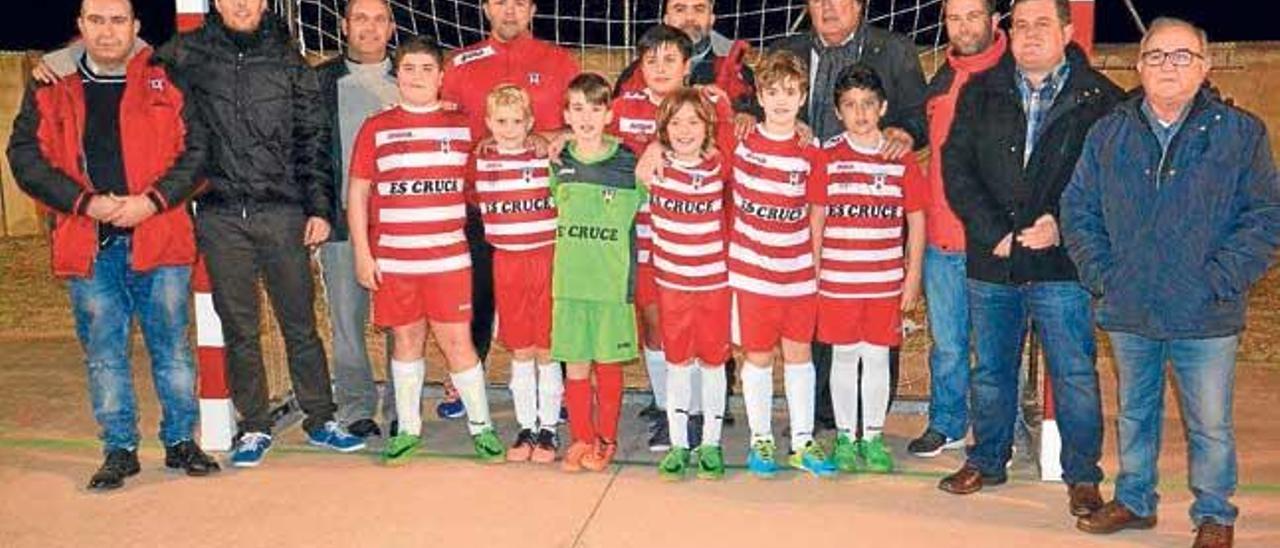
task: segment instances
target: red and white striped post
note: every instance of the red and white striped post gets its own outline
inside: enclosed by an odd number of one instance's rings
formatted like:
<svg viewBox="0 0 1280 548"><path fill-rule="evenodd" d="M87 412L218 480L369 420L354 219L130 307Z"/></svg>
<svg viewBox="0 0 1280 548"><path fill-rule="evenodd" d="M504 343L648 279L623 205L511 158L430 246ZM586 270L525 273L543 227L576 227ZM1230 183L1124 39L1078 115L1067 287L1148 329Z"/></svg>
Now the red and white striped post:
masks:
<svg viewBox="0 0 1280 548"><path fill-rule="evenodd" d="M213 306L210 281L202 256L193 268L192 279L192 289L194 293L198 365L199 373L198 391L201 421L201 443L204 449L214 451L226 451L231 448L235 427L235 412L227 382L225 349L220 320ZM208 0L176 0L176 24L179 32L192 30L200 26L208 9Z"/></svg>
<svg viewBox="0 0 1280 548"><path fill-rule="evenodd" d="M1061 465L1060 457L1062 442L1060 431L1056 423L1054 408L1054 397L1048 372L1049 362L1045 360L1041 375L1044 398L1043 417L1040 429L1039 466L1042 481L1061 481L1063 471ZM1073 39L1090 57L1094 54L1095 0L1072 0L1070 6L1074 34Z"/></svg>

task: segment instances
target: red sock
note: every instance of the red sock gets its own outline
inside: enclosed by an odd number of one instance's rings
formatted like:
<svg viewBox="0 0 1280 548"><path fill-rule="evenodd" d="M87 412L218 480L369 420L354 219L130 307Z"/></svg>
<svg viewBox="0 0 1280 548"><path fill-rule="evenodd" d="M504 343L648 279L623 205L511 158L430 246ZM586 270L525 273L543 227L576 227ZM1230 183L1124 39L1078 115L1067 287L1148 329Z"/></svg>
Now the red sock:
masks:
<svg viewBox="0 0 1280 548"><path fill-rule="evenodd" d="M597 387L598 417L596 427L600 436L607 441L616 442L621 404L623 377L621 364L598 364L595 368Z"/></svg>
<svg viewBox="0 0 1280 548"><path fill-rule="evenodd" d="M592 403L590 379L571 379L565 378L564 400L569 414L568 420L571 436L574 442L594 443L596 435L591 412Z"/></svg>

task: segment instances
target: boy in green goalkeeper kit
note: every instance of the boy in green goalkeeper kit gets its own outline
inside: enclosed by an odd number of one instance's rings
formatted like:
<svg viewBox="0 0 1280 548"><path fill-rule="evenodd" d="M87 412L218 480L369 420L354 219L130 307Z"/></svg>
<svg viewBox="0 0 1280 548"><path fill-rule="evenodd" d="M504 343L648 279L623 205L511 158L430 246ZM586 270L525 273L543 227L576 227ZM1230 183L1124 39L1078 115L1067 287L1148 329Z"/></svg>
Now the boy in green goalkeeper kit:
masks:
<svg viewBox="0 0 1280 548"><path fill-rule="evenodd" d="M565 118L574 135L551 174L552 192L558 208L558 216L553 281L552 359L566 362L565 400L573 442L564 455L563 468L567 471L589 470L601 471L609 466L615 453L622 388L622 363L638 358L636 317L633 299L636 266L634 222L637 211L647 199L647 191L635 181L635 157L614 138L603 134L611 119L611 87L603 77L585 72L572 81L567 92ZM593 398L591 376L594 371L596 392Z"/></svg>

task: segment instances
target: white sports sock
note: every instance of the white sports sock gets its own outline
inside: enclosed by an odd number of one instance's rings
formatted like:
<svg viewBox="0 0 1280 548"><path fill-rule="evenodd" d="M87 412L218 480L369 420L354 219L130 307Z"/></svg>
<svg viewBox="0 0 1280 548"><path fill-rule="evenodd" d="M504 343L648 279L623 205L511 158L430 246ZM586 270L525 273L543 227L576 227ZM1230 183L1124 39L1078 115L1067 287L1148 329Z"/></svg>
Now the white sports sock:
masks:
<svg viewBox="0 0 1280 548"><path fill-rule="evenodd" d="M722 422L726 404L726 374L724 366L714 367L702 366L698 375L702 377L701 395L705 409L703 437L702 445L712 445L719 446L721 442Z"/></svg>
<svg viewBox="0 0 1280 548"><path fill-rule="evenodd" d="M469 433L473 436L492 426L490 416L482 364L478 363L474 366L464 371L450 374L451 379L460 396L467 414Z"/></svg>
<svg viewBox="0 0 1280 548"><path fill-rule="evenodd" d="M760 367L747 363L742 367L741 374L743 386L743 396L745 401L749 428L751 432L752 441L763 439L773 439L771 426L773 389L772 368L768 367Z"/></svg>
<svg viewBox="0 0 1280 548"><path fill-rule="evenodd" d="M667 384L668 405L666 411L671 442L674 447L688 448L688 421L689 415L688 408L691 397L691 379L694 367L690 366L679 367L668 365L666 380Z"/></svg>
<svg viewBox="0 0 1280 548"><path fill-rule="evenodd" d="M872 439L882 432L886 418L890 389L889 361L890 355L890 347L866 344L860 350L863 365L863 369L860 386L861 393L864 439Z"/></svg>
<svg viewBox="0 0 1280 548"><path fill-rule="evenodd" d="M661 350L652 350L645 347L644 354L644 358L651 388L654 398L655 405L660 409L664 410L667 409L667 391L666 376L667 364L665 358L665 353Z"/></svg>
<svg viewBox="0 0 1280 548"><path fill-rule="evenodd" d="M786 364L784 368L784 384L788 405L788 411L791 428L791 447L793 451L800 452L813 438L814 403L816 379L816 372L812 362L796 364Z"/></svg>
<svg viewBox="0 0 1280 548"><path fill-rule="evenodd" d="M699 415L703 413L704 405L701 391L702 381L701 368L698 360L692 360L688 368L691 372L691 396L688 410L690 415Z"/></svg>
<svg viewBox="0 0 1280 548"><path fill-rule="evenodd" d="M422 387L425 376L426 363L423 359L411 361L399 361L392 359L391 364L391 371L393 378L395 405L398 423L398 431L392 435L403 433L421 437L422 430L421 407L421 399Z"/></svg>
<svg viewBox="0 0 1280 548"><path fill-rule="evenodd" d="M518 361L514 360L511 363L511 374L509 389L511 393L517 422L522 429L534 430L537 426L537 410L538 386L536 365L533 360Z"/></svg>
<svg viewBox="0 0 1280 548"><path fill-rule="evenodd" d="M555 362L537 365L538 375L538 421L541 428L554 431L559 421L564 389L561 364Z"/></svg>
<svg viewBox="0 0 1280 548"><path fill-rule="evenodd" d="M839 431L853 439L856 430L859 381L858 367L860 355L859 348L863 345L860 343L852 345L837 345L832 348L832 365L830 381L830 389L835 420Z"/></svg>

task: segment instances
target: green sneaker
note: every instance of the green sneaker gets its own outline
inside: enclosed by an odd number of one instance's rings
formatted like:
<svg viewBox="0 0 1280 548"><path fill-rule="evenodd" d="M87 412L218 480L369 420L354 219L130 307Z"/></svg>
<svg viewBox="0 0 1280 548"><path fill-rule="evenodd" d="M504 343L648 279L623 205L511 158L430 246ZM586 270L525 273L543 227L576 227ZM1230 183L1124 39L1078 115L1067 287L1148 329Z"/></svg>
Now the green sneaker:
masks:
<svg viewBox="0 0 1280 548"><path fill-rule="evenodd" d="M488 428L473 436L473 446L477 457L481 462L491 464L505 462L506 456L506 447L496 434L492 428Z"/></svg>
<svg viewBox="0 0 1280 548"><path fill-rule="evenodd" d="M668 481L679 481L684 479L688 465L690 454L690 449L683 447L673 446L666 454L660 462L658 466L658 471L661 478Z"/></svg>
<svg viewBox="0 0 1280 548"><path fill-rule="evenodd" d="M882 435L875 435L877 436L863 442L862 454L866 464L866 471L873 473L880 473L884 474L893 472L894 466L894 462L891 451L884 444Z"/></svg>
<svg viewBox="0 0 1280 548"><path fill-rule="evenodd" d="M848 473L859 473L865 470L862 454L863 440L851 441L847 434L841 433L836 439L833 449L832 461L841 472Z"/></svg>
<svg viewBox="0 0 1280 548"><path fill-rule="evenodd" d="M403 465L409 461L422 445L422 439L418 436L407 434L399 434L389 439L382 453L381 458L384 465L393 466Z"/></svg>
<svg viewBox="0 0 1280 548"><path fill-rule="evenodd" d="M792 468L808 472L816 477L833 477L837 472L837 468L828 458L820 444L815 439L807 443L801 451L792 454L789 459L789 464Z"/></svg>
<svg viewBox="0 0 1280 548"><path fill-rule="evenodd" d="M723 478L725 474L725 463L722 448L717 445L702 445L696 450L697 468L697 478L707 480L717 480Z"/></svg>

